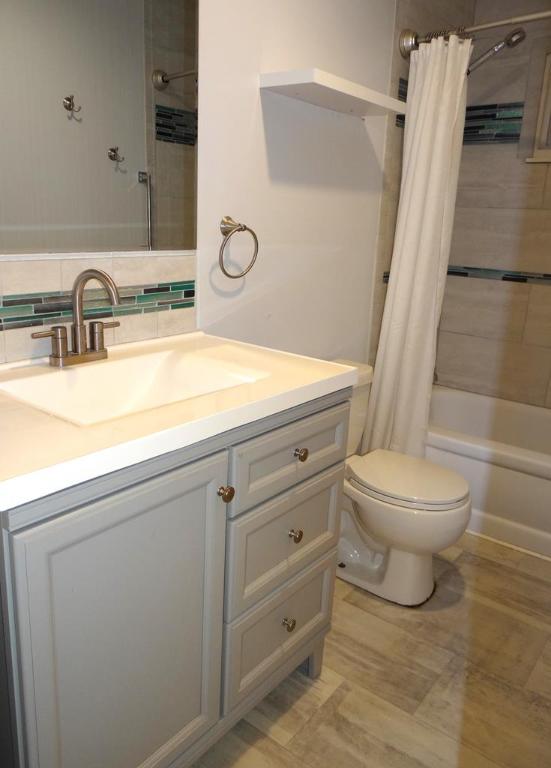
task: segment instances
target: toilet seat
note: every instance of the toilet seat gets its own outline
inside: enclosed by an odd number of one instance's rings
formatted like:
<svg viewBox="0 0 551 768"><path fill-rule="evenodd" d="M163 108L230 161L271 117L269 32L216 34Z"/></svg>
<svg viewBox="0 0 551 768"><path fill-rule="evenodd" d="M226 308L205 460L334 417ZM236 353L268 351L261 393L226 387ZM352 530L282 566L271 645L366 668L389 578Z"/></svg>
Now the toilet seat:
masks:
<svg viewBox="0 0 551 768"><path fill-rule="evenodd" d="M469 496L469 487L466 481L458 474L426 460L387 450L378 449L363 456L356 455L349 458L346 465L347 479L361 492L368 496L398 507L438 511L452 509L465 503Z"/></svg>

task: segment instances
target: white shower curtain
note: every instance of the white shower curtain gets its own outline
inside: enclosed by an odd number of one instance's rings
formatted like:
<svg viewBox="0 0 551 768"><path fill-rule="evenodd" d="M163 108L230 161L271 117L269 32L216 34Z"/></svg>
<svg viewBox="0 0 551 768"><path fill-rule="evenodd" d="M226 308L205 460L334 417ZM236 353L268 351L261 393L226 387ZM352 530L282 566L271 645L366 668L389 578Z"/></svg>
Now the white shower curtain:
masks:
<svg viewBox="0 0 551 768"><path fill-rule="evenodd" d="M472 44L452 36L447 44L441 37L411 53L401 190L392 263L362 451L385 448L417 456L424 456L425 442L436 353L436 340L449 257L466 107L466 75Z"/></svg>

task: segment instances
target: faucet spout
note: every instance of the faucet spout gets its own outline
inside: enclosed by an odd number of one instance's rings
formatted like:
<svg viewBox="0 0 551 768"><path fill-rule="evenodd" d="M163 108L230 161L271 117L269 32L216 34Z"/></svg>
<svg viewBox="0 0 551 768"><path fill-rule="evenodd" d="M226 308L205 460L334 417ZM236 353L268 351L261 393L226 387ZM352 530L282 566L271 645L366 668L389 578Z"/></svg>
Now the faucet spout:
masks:
<svg viewBox="0 0 551 768"><path fill-rule="evenodd" d="M73 316L72 336L73 338L73 352L80 355L86 353L87 349L86 332L84 324L84 313L83 306L85 285L91 280L96 280L102 284L109 296L112 305L120 305L120 297L117 286L111 276L102 270L92 269L87 269L80 273L75 279L72 290Z"/></svg>

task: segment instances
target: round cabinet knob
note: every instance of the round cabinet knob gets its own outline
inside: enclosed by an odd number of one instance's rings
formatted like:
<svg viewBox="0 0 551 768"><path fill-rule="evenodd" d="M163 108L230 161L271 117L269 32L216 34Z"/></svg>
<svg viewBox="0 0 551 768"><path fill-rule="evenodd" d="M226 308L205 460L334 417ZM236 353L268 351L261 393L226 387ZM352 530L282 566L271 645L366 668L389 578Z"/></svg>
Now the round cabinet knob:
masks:
<svg viewBox="0 0 551 768"><path fill-rule="evenodd" d="M233 499L235 495L235 488L231 486L220 486L217 492L218 496L221 497L224 503L230 503Z"/></svg>
<svg viewBox="0 0 551 768"><path fill-rule="evenodd" d="M302 529L292 529L288 531L289 539L290 537L293 541L293 542L297 544L301 542L303 538L304 532Z"/></svg>
<svg viewBox="0 0 551 768"><path fill-rule="evenodd" d="M301 462L305 462L308 458L309 454L309 450L306 448L296 448L294 451L294 456Z"/></svg>
<svg viewBox="0 0 551 768"><path fill-rule="evenodd" d="M282 625L286 627L287 632L291 633L292 632L293 632L296 626L296 619L289 618L285 617L282 622Z"/></svg>

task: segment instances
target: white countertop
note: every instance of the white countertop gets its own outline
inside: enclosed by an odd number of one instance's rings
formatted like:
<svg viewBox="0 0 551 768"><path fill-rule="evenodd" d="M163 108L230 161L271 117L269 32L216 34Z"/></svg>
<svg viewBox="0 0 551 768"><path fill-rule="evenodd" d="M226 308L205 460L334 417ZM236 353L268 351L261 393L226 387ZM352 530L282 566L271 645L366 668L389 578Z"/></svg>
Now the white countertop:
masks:
<svg viewBox="0 0 551 768"><path fill-rule="evenodd" d="M0 511L9 509L83 482L195 443L353 385L358 378L355 368L206 335L200 332L113 347L109 350L110 359L177 347L184 352L205 351L219 359L270 372L268 376L257 381L89 426L80 426L32 407L0 392L0 433L3 450L0 465ZM21 374L22 364L0 365L0 382ZM38 375L37 365L51 374L47 360L26 361Z"/></svg>

